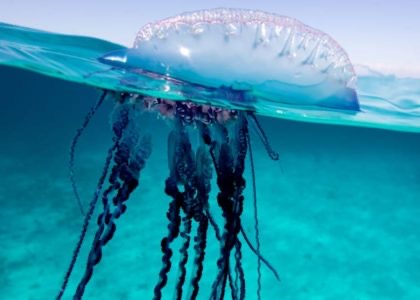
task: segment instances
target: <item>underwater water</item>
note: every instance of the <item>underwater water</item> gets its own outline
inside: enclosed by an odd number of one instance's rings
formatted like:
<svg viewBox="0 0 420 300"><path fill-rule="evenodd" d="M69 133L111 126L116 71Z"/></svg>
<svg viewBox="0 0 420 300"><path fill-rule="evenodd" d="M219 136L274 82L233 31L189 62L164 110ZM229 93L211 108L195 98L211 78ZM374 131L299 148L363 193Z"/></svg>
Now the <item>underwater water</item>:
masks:
<svg viewBox="0 0 420 300"><path fill-rule="evenodd" d="M381 75L361 68L357 88L359 94L362 113L351 115L281 106L277 107L258 106L262 124L274 148L280 152L280 162L271 161L256 137L253 141L260 224L261 251L281 275L281 283L263 266L262 271L262 299L420 299L420 159L420 80ZM120 71L112 70L96 61L96 57L122 46L95 39L57 35L1 24L0 31L0 81L1 93L0 133L0 219L0 299L52 299L58 291L83 222L68 179L68 151L71 139L86 113L100 95L96 87L139 92L134 83L148 78L135 77L127 81ZM103 261L97 267L85 294L85 299L151 299L161 265L160 241L166 231L167 221L165 215L169 200L163 191L167 174L166 145L169 126L154 114L145 115L144 128L153 133L153 152L140 178L140 185L127 203L127 212L117 223L118 230L112 242L105 248ZM100 110L82 138L76 155L76 176L85 206L91 198L111 140L109 116L114 104L107 102ZM201 295L209 295L216 268L219 245L210 229L203 277L200 283ZM255 299L257 258L244 245L243 262L247 283L247 299ZM242 222L246 231L253 237L252 191L248 183L245 193L245 204ZM90 239L85 243L67 290L74 291L84 268ZM219 209L215 203L216 193L214 188L210 198L211 211L221 220ZM164 291L164 299L172 299L173 279ZM171 98L182 97L173 86ZM92 222L87 235L93 235L95 226ZM245 179L250 179L250 170L246 166ZM174 249L179 249L180 242L174 242ZM156 94L152 89L141 92ZM69 291L63 299L71 299ZM171 278L177 275L174 267ZM102 70L106 72L87 75ZM178 251L174 250L176 263Z"/></svg>

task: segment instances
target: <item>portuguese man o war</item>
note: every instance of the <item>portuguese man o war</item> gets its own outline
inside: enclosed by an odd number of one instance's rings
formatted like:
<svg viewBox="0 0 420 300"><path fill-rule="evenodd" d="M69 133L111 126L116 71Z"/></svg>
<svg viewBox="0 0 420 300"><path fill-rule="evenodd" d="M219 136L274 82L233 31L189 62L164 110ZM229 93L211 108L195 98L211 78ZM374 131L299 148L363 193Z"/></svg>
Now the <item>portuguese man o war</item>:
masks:
<svg viewBox="0 0 420 300"><path fill-rule="evenodd" d="M161 299L173 264L173 241L181 239L180 258L174 294L176 299L194 299L208 297L213 300L224 299L228 294L234 299L245 299L247 293L244 269L242 265L242 240L256 256L258 263L257 299L261 299L261 265L266 266L279 281L278 272L260 252L255 175L251 145L251 128L261 140L271 159L278 160L280 156L272 147L250 104L257 98L317 109L327 109L349 112L359 112L358 98L354 89L355 73L346 53L331 37L294 19L254 10L236 9L214 9L186 13L147 25L140 29L133 48L114 51L103 55L99 61L127 74L138 73L177 84L182 83L188 85L187 96L194 88L198 93L208 90L217 91L217 95L235 104L235 109L229 106L218 106L211 102L171 99L136 93L121 93L105 90L96 104L89 112L71 144L70 159L70 175L76 198L83 212L74 176L74 153L78 140L94 114L104 101L111 99L115 102L112 118L113 143L110 148L93 197L86 212L82 230L57 298L61 299L65 292L98 200L102 200L102 208L97 220L97 226L84 271L72 299L81 299L98 263L102 260L104 247L112 240L117 228L116 223L125 213L130 196L137 188L141 189L140 175L152 151L152 136L142 128L142 115L150 111L167 119L171 127L167 144L168 177L165 182L165 192L169 200L167 234L161 240L162 263L152 295L153 299ZM199 295L200 283L205 265L207 238L209 229L214 230L220 249L210 295ZM255 241L248 237L241 222L245 199L243 194L247 181L244 176L248 156L252 177ZM210 212L209 205L218 205L223 217L223 224L219 225ZM218 191L216 199L210 198L211 182L215 176ZM193 261L194 267L188 276L186 266L189 259ZM194 250L194 257L188 257L191 246ZM198 143L191 142L198 138Z"/></svg>

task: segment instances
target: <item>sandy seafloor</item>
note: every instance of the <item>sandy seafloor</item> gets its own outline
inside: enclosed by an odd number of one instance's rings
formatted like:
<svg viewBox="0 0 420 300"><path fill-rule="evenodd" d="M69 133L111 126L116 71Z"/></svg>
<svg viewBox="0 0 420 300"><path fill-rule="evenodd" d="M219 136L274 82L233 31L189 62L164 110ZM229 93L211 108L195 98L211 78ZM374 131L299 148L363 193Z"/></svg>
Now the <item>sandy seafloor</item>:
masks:
<svg viewBox="0 0 420 300"><path fill-rule="evenodd" d="M281 154L280 163L269 160L258 139L254 137L253 142L257 179L262 252L280 273L282 281L278 283L263 265L262 299L376 299L420 299L420 134L372 129L293 122L276 119L260 118L273 145ZM0 299L54 299L76 243L83 220L74 199L68 177L68 151L71 139L88 109L97 99L99 92L94 89L10 68L0 68L1 105L0 116ZM154 115L145 116L144 128L153 134L154 152L141 176L140 186L128 202L128 211L117 222L117 233L103 251L103 258L87 288L84 299L151 299L161 265L160 239L166 234L168 198L164 193L164 181L168 173L166 158L166 139L169 127ZM77 151L77 178L86 206L93 194L111 139L108 117L112 107L111 102L102 107L83 137ZM210 287L214 279L219 248L211 229L199 299L208 299ZM247 283L247 299L256 299L256 258L244 245L243 260ZM70 299L85 266L87 251L97 225L93 222L64 299ZM246 204L242 220L249 235L253 236L251 188L246 190ZM172 274L163 299L172 299L178 259L175 254ZM221 219L215 199L217 187L213 181L213 192L210 201L213 213ZM174 243L175 253L180 243ZM246 177L251 179L248 167Z"/></svg>

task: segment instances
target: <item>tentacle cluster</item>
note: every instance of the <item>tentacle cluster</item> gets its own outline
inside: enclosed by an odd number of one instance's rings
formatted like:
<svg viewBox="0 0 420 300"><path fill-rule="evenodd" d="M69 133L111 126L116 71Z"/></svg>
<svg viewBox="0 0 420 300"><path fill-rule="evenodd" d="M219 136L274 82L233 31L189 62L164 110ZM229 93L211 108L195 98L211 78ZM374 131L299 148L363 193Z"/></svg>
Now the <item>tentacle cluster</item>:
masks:
<svg viewBox="0 0 420 300"><path fill-rule="evenodd" d="M217 263L219 272L213 284L211 299L223 299L227 280L229 276L230 268L230 255L234 247L237 251L235 265L235 271L238 275L240 283L239 290L239 298L244 300L245 294L245 282L240 257L241 246L238 237L241 225L240 218L243 208L243 197L242 193L245 187L245 180L243 177L247 147L247 119L241 114L238 119L233 125L229 134L226 127L219 126L220 142L213 141L212 149L217 175L217 182L220 191L217 197L217 201L222 211L225 220L224 231L221 240L221 253Z"/></svg>
<svg viewBox="0 0 420 300"><path fill-rule="evenodd" d="M184 240L180 252L181 256L176 292L176 299L181 299L182 293L182 286L185 282L186 271L185 266L188 259L188 254L187 250L190 242L189 232L191 219L198 222L194 248L196 252L191 282L192 290L189 298L194 299L198 296L199 284L203 269L208 223L210 222L215 229L216 235L221 244L221 255L217 262L219 271L213 285L212 299L223 299L226 284L228 277L233 299L245 299L245 277L241 261L242 257L241 242L238 237L241 230L240 218L243 208L243 197L242 193L245 187L245 180L243 176L248 145L248 137L247 118L245 114L237 112L229 113L230 118L217 121L211 123L203 122L203 118L194 117L197 108L186 103L171 103L171 115L175 123L174 129L170 134L168 142L168 158L170 175L167 180L166 193L179 201L171 202L170 207L171 212L173 203L177 203L176 218L169 218L170 223L168 235L162 240L163 264L155 290L154 299L160 299L162 295L162 290L167 281L167 275L171 268L172 249L168 246L180 233L181 220L184 226L181 236ZM210 214L208 202L212 172L212 165L216 169L217 183L220 191L217 200L225 220L224 230L222 236L217 224ZM195 154L190 142L187 127L193 125L198 128L200 142ZM233 268L230 267L231 252L235 252L233 258ZM231 270L237 274L237 281L232 277ZM157 103L168 105L168 103L158 100ZM178 186L183 186L183 192L178 190ZM185 214L181 219L180 213Z"/></svg>
<svg viewBox="0 0 420 300"><path fill-rule="evenodd" d="M139 140L139 135L131 131L130 135L124 136L124 130L129 129L130 121L130 114L134 108L132 104L126 105L122 104L118 113L118 117L113 125L113 129L115 136L119 141L114 158L115 165L112 169L109 179L109 186L105 191L102 198L103 204L103 211L99 216L97 221L98 227L89 255L85 273L77 288L74 298L79 299L83 295L85 288L93 273L94 266L99 263L102 257L102 247L106 245L112 238L116 230L116 226L115 222L126 210L126 202L131 194L138 185L140 170L144 167L146 159L150 156L151 146L150 137L146 135Z"/></svg>
<svg viewBox="0 0 420 300"><path fill-rule="evenodd" d="M162 268L159 274L159 280L154 291L154 299L161 299L162 291L167 281L167 274L170 270L171 264L172 251L169 245L178 235L180 231L179 227L182 219L184 229L180 234L184 241L180 250L181 257L176 288L176 299L182 299L183 287L186 277L186 266L188 259L188 249L190 245L190 237L192 221L198 223L196 235L194 241L195 256L191 282L192 289L190 298L195 299L198 294L199 288L198 284L202 276L203 266L207 236L208 220L204 210L208 203L208 195L210 191L210 182L212 174L210 159L204 143L197 149L196 153L193 151L188 132L186 127L191 119L188 117L186 107L181 104L176 106L177 115L182 116L175 121L174 130L170 133L168 143L168 159L170 174L166 182L166 193L173 199L170 205L169 211L175 211L174 218L168 218L170 222L168 235L162 239L161 247L163 254L162 260L163 264ZM179 191L178 185L183 186L183 192ZM181 220L180 215L181 211L184 215ZM176 210L172 209L175 205Z"/></svg>
<svg viewBox="0 0 420 300"><path fill-rule="evenodd" d="M169 175L165 182L165 193L170 199L168 210L166 215L168 220L167 233L161 240L162 264L154 291L154 299L161 299L163 290L168 281L168 275L172 268L173 244L176 238L181 238L180 257L174 299L182 299L187 278L188 250L193 242L194 254L187 299L197 299L200 288L199 284L203 273L207 242L207 232L210 223L220 244L220 253L217 263L218 271L213 283L210 298L214 300L223 299L228 281L231 292L232 299L239 300L245 299L246 291L245 276L242 264L242 244L239 237L241 233L250 248L258 258L258 298L260 298L260 266L262 262L278 277L276 271L259 252L258 219L255 211L257 247L253 246L242 227L241 223L244 201L243 193L246 183L244 178L245 160L250 147L248 120L252 122L272 158L278 160L278 155L272 150L262 129L255 117L249 113L197 105L190 102L177 102L134 95L122 94L117 96L117 102L112 120L113 144L108 153L103 172L86 216L80 237L57 299L61 299L63 295L78 255L97 201L102 194L103 207L97 219L97 229L89 253L85 271L74 295L74 299L81 299L94 271L94 267L101 261L104 247L114 236L116 229L116 222L127 209L126 202L138 185L140 173L151 153L151 139L149 135L141 134L137 125L140 119L139 111L155 109L173 121L173 127L168 138L168 159ZM214 169L218 188L217 203L221 210L224 222L220 228L210 212L209 198ZM196 147L192 145L190 137L198 132L199 141ZM255 177L251 155L254 195L254 208L256 209ZM109 186L101 192L107 177ZM104 94L98 102L103 102ZM71 155L74 159L74 147ZM81 127L86 128L88 122ZM98 104L92 111L96 111Z"/></svg>
<svg viewBox="0 0 420 300"><path fill-rule="evenodd" d="M99 216L97 221L98 227L89 254L85 272L80 282L74 295L74 299L81 299L84 293L86 286L93 274L94 266L99 263L102 257L102 247L106 245L112 238L115 232L116 228L115 220L119 218L125 211L126 207L125 203L138 184L140 172L151 152L151 141L150 136L146 135L140 137L139 132L133 128L138 111L138 104L128 101L126 94L122 94L119 98L115 111L112 127L114 135L113 139L114 143L108 152L105 166L93 198L89 207L78 243L74 251L71 263L65 276L62 287L56 299L61 299L63 295L78 255L94 210L104 184L111 161L113 158L114 164L108 179L109 185L102 195L103 211Z"/></svg>

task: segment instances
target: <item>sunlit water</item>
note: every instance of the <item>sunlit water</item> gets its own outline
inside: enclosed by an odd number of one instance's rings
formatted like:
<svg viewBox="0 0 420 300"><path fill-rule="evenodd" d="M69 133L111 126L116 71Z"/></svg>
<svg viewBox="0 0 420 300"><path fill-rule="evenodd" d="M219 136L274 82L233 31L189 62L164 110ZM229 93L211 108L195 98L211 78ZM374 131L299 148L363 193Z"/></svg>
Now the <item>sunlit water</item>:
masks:
<svg viewBox="0 0 420 300"><path fill-rule="evenodd" d="M262 252L281 274L282 282L278 283L264 266L262 299L420 299L420 134L420 80L381 75L363 67L356 67L359 74L357 86L362 112L353 115L340 112L312 110L278 104L256 103L253 108L261 115L261 122L274 147L281 155L280 163L271 161L256 137L252 135L257 177ZM82 217L74 200L68 179L67 163L70 140L89 108L99 95L95 87L144 93L169 98L182 99L183 95L177 84L165 92L160 89L167 83L144 76L127 74L100 64L96 57L122 46L91 38L58 35L2 24L0 30L0 77L1 98L0 121L0 299L53 299L57 293L82 223ZM104 248L104 256L86 291L85 299L151 299L161 264L160 239L165 235L167 222L165 215L169 201L164 192L164 181L168 174L166 158L166 141L170 126L154 114L146 114L143 127L153 133L153 153L142 174L139 188L128 202L128 212L118 221L116 237ZM78 149L76 176L85 205L91 198L111 140L109 119L112 103L107 102L94 119ZM201 283L202 299L207 299L215 275L219 246L210 229L203 279ZM256 299L256 259L248 249L244 249L244 265L247 283L247 299ZM83 269L95 226L93 222L64 299L70 299ZM243 223L249 235L253 237L253 225L249 166L246 170L247 185ZM171 299L177 270L175 266L169 284L164 291L164 299ZM217 186L214 181L210 204L215 215L221 217L216 201ZM212 94L196 94L200 101L205 101ZM216 104L229 105L223 98L213 100ZM174 253L178 250L179 243L174 243ZM174 266L179 262L175 254ZM284 119L309 121L297 122Z"/></svg>

